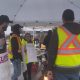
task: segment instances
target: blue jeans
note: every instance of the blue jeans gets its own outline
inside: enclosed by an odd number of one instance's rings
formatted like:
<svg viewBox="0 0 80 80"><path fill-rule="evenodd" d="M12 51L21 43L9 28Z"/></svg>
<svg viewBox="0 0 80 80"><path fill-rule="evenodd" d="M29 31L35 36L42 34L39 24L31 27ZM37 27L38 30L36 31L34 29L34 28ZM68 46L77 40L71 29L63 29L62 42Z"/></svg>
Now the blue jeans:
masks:
<svg viewBox="0 0 80 80"><path fill-rule="evenodd" d="M55 73L55 79L53 80L79 80L79 72L69 73L56 72Z"/></svg>
<svg viewBox="0 0 80 80"><path fill-rule="evenodd" d="M13 61L12 62L14 70L13 77L12 75L12 80L18 80L18 78L21 74L21 60L20 59L16 59Z"/></svg>

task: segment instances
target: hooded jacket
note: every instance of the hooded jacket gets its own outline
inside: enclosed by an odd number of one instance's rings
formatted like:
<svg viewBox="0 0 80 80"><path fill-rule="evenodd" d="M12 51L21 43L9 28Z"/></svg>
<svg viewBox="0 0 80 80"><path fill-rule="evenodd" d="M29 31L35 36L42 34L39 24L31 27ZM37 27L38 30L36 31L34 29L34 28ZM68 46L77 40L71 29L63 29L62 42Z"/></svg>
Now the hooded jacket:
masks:
<svg viewBox="0 0 80 80"><path fill-rule="evenodd" d="M53 66L53 63L55 65L55 61L57 56L58 46L58 37L57 28L53 30L53 32L50 42L48 50L49 55L48 56L48 61L50 66ZM73 23L66 23L62 25L64 27L73 34L77 34L75 35L80 34L80 24L72 22ZM53 61L54 61L54 62L53 62Z"/></svg>

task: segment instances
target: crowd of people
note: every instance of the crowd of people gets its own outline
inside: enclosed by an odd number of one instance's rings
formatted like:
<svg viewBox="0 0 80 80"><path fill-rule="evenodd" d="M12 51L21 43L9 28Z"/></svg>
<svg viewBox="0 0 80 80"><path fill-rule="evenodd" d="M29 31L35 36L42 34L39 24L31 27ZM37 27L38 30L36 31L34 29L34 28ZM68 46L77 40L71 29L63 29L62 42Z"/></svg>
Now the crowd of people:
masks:
<svg viewBox="0 0 80 80"><path fill-rule="evenodd" d="M73 10L69 9L65 9L62 15L62 19L63 23L64 24L60 25L54 29L53 30L49 30L47 35L44 39L43 43L46 47L46 51L45 49L46 54L46 56L45 54L47 60L46 64L47 64L43 74L42 75L39 80L79 80L80 74L79 76L80 64L80 24L79 24L75 22L74 21L75 18ZM34 46L33 40L31 34L27 32L24 36L21 37L20 35L22 31L23 26L19 25L20 24L15 24L11 26L11 31L9 39L8 48L6 44L5 32L10 22L11 23L13 22L11 21L10 21L8 16L6 15L1 15L0 18L0 71L1 77L0 75L0 80L18 80L18 79L21 74L21 63L23 62L25 67L24 68L23 74L24 80L32 80L31 76L32 72L32 65L38 63L37 56L37 52ZM13 75L11 75L10 70L10 60L13 65L14 70Z"/></svg>

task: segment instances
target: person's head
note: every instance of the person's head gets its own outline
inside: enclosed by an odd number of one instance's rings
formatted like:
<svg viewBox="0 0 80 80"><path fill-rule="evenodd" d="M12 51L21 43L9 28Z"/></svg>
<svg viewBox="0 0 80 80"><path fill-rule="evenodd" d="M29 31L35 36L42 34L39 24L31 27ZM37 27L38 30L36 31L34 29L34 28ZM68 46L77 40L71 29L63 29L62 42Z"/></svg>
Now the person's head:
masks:
<svg viewBox="0 0 80 80"><path fill-rule="evenodd" d="M45 77L44 75L44 80L53 80L53 75L52 71L48 71L46 75Z"/></svg>
<svg viewBox="0 0 80 80"><path fill-rule="evenodd" d="M74 14L73 10L69 9L68 9L64 10L64 11L62 15L63 24L64 23L69 22L73 22L74 20Z"/></svg>
<svg viewBox="0 0 80 80"><path fill-rule="evenodd" d="M53 80L53 73L52 69L49 68L45 70L44 75L44 80Z"/></svg>
<svg viewBox="0 0 80 80"><path fill-rule="evenodd" d="M32 43L32 37L30 33L25 33L25 38L28 42Z"/></svg>
<svg viewBox="0 0 80 80"><path fill-rule="evenodd" d="M6 15L1 15L0 18L0 31L6 31L7 28L9 23L12 23L12 21L10 21L8 16Z"/></svg>
<svg viewBox="0 0 80 80"><path fill-rule="evenodd" d="M21 28L22 28L24 27L18 24L16 24L11 27L11 31L14 33L20 34L21 32Z"/></svg>

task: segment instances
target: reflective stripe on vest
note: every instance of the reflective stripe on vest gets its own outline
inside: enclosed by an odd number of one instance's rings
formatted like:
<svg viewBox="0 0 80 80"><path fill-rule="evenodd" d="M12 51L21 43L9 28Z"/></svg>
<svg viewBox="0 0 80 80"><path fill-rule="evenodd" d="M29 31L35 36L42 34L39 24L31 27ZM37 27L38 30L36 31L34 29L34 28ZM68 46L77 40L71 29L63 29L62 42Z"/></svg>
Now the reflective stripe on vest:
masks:
<svg viewBox="0 0 80 80"><path fill-rule="evenodd" d="M63 67L75 67L80 66L80 33L79 35L75 35L70 32L64 27L60 27L57 29L58 33L59 44L58 49L58 54L56 59L56 63L54 63L58 66Z"/></svg>

